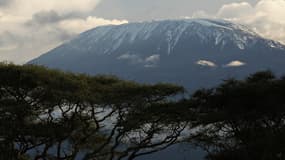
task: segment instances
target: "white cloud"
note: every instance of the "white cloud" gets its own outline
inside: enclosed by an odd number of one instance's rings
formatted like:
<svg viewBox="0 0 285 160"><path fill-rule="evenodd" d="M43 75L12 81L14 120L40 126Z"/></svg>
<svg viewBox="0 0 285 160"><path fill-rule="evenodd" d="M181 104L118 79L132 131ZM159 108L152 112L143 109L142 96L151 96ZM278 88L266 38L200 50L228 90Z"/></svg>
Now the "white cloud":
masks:
<svg viewBox="0 0 285 160"><path fill-rule="evenodd" d="M149 56L144 58L138 55L134 54L127 53L122 55L116 58L119 60L124 60L133 64L140 64L147 68L152 68L157 67L157 65L160 60L160 55L156 54Z"/></svg>
<svg viewBox="0 0 285 160"><path fill-rule="evenodd" d="M117 59L121 60L132 59L136 58L139 56L132 54L127 54L129 53L125 54L124 54L118 57Z"/></svg>
<svg viewBox="0 0 285 160"><path fill-rule="evenodd" d="M18 46L17 45L9 44L7 45L1 45L0 48L0 52L3 51L7 51L16 49Z"/></svg>
<svg viewBox="0 0 285 160"><path fill-rule="evenodd" d="M1 7L0 14L0 61L12 61L15 63L24 63L44 53L80 33L86 30L99 26L112 24L116 25L128 22L125 20L110 20L92 16L92 12L100 0L22 0L13 0L7 5Z"/></svg>
<svg viewBox="0 0 285 160"><path fill-rule="evenodd" d="M244 2L240 2L242 3L236 3L226 4L221 7L217 14L218 17L228 18L232 18L244 16L248 15L253 13L253 8L250 3Z"/></svg>
<svg viewBox="0 0 285 160"><path fill-rule="evenodd" d="M158 66L155 64L147 64L143 66L146 68L154 68Z"/></svg>
<svg viewBox="0 0 285 160"><path fill-rule="evenodd" d="M249 24L262 20L266 22L275 23L279 23L284 24L285 22L284 16L285 14L285 1L283 0L261 0L254 6L246 2L236 3L227 4L222 6L218 12L216 17L219 17L239 22L247 23Z"/></svg>
<svg viewBox="0 0 285 160"><path fill-rule="evenodd" d="M199 11L194 12L191 17L186 17L188 16L185 17L181 17L183 18L187 18L185 19L191 18L189 19L194 18L214 18L214 16L209 14L205 11L201 10L197 10Z"/></svg>
<svg viewBox="0 0 285 160"><path fill-rule="evenodd" d="M55 47L65 41L68 40L77 34L88 29L101 25L127 23L127 20L105 19L94 16L94 8L103 0L19 0L5 0L6 4L0 6L0 61L5 60L10 60L19 63L23 63ZM285 44L285 0L260 0L254 6L246 1L238 3L231 3L221 6L217 13L210 14L205 11L201 10L192 15L193 17L212 18L223 18L237 23L241 23L252 27L255 31L268 38L279 40ZM39 13L49 13L49 12L54 14L50 17L46 17L46 23L41 23L41 20L37 23L27 23L35 20L35 16ZM1 38L6 39L5 42L1 42ZM52 20L57 17L56 21ZM113 11L105 11L109 13Z"/></svg>
<svg viewBox="0 0 285 160"><path fill-rule="evenodd" d="M159 54L155 54L150 56L145 58L145 62L146 64L143 66L147 68L152 68L157 67L158 63L160 60L160 55Z"/></svg>
<svg viewBox="0 0 285 160"><path fill-rule="evenodd" d="M152 55L146 58L145 61L145 62L150 63L157 63L160 59L160 55L156 54Z"/></svg>
<svg viewBox="0 0 285 160"><path fill-rule="evenodd" d="M246 63L236 60L237 61L232 61L229 63L224 66L226 67L238 67L246 65Z"/></svg>
<svg viewBox="0 0 285 160"><path fill-rule="evenodd" d="M53 10L61 14L71 12L87 12L94 9L96 6L100 1L101 0L27 0L13 0L9 7L5 8L4 7L4 11L10 12L12 9L14 14L25 16L29 16L35 13L42 11L48 11Z"/></svg>
<svg viewBox="0 0 285 160"><path fill-rule="evenodd" d="M226 19L233 22L247 25L253 28L257 32L265 37L283 42L285 45L285 0L260 0L256 5L252 5L248 2L232 3L223 5L215 15L211 15L203 11L199 11L192 16L196 18L199 17L205 18L203 17L219 18Z"/></svg>
<svg viewBox="0 0 285 160"><path fill-rule="evenodd" d="M206 60L200 60L195 63L202 66L212 67L216 67L217 65L213 62Z"/></svg>
<svg viewBox="0 0 285 160"><path fill-rule="evenodd" d="M59 24L60 27L65 30L71 31L75 33L80 33L83 31L88 30L95 27L105 25L114 24L112 25L117 25L127 23L129 22L125 20L118 20L114 19L115 20L109 20L90 16L85 19L69 19L61 21Z"/></svg>
<svg viewBox="0 0 285 160"><path fill-rule="evenodd" d="M124 54L118 57L117 59L121 60L125 60L129 61L134 64L141 63L142 63L145 61L137 55L135 54L131 54L127 53L125 54Z"/></svg>

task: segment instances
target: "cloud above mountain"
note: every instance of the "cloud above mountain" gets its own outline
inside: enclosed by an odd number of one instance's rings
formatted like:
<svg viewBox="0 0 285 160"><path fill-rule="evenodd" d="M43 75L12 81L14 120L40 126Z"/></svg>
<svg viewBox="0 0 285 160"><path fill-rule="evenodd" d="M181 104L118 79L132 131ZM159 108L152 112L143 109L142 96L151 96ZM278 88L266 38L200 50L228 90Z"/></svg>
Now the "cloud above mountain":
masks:
<svg viewBox="0 0 285 160"><path fill-rule="evenodd" d="M106 18L114 18L127 19L130 21L143 21L155 19L176 19L185 16L190 16L194 12L198 10L204 10L210 13L214 13L225 3L239 2L242 0L182 0L102 0L98 5L95 11L96 15ZM254 5L258 0L248 0L246 1ZM105 12L109 10L111 12Z"/></svg>
<svg viewBox="0 0 285 160"><path fill-rule="evenodd" d="M79 12L87 12L93 10L100 1L101 0L40 0L9 0L9 2L6 1L8 0L1 0L1 3L5 4L9 3L9 6L1 9L8 12L12 10L14 14L25 16L28 16L41 11L48 11L53 10L59 13L64 14L62 13Z"/></svg>
<svg viewBox="0 0 285 160"><path fill-rule="evenodd" d="M198 11L192 15L196 18L198 17L207 18L220 18L232 21L232 22L244 24L252 27L255 31L264 36L284 43L285 45L285 0L261 0L254 5L247 2L231 3L223 5L215 14L208 13L205 11Z"/></svg>
<svg viewBox="0 0 285 160"><path fill-rule="evenodd" d="M157 19L175 19L183 17L187 17L220 18L247 25L253 28L257 32L266 37L280 41L285 44L285 0L250 0L246 1L238 0L205 0L201 1L191 0L179 0L175 1L171 0L147 0L143 1L127 0L0 0L0 61L6 60L18 63L23 63L44 53L60 44L72 39L76 35L86 30L102 25L127 23L134 21L139 21Z"/></svg>
<svg viewBox="0 0 285 160"><path fill-rule="evenodd" d="M86 30L102 25L127 23L129 21L123 20L109 19L105 19L92 15L92 13L100 1L98 0L27 0L0 0L0 61L5 60L12 61L16 63L23 63L44 53L62 43L69 40L78 34Z"/></svg>

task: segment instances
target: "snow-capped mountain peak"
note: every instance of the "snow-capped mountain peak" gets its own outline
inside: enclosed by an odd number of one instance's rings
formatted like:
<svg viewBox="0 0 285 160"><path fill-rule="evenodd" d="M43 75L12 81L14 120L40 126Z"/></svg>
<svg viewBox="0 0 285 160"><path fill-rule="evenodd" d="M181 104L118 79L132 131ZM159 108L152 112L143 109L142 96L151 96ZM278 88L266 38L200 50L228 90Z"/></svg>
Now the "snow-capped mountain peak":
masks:
<svg viewBox="0 0 285 160"><path fill-rule="evenodd" d="M125 24L117 26L108 26L98 27L89 31L85 32L69 43L69 46L76 48L80 48L84 44L85 51L99 50L97 44L103 41L112 43L112 47L106 49L97 54L110 54L118 49L127 43L131 45L139 41L148 41L149 39L153 39L155 35L160 34L162 37L161 41L164 40L167 44L167 48L166 53L171 54L178 43L182 38L186 36L191 37L197 37L201 42L206 43L213 43L223 49L227 44L232 43L237 47L242 50L246 48L256 44L258 39L264 39L249 28L245 26L232 23L222 20L194 19L183 19L181 20L176 20L154 21L149 22L133 23ZM267 42L270 47L276 48L283 47L277 43L271 42ZM162 48L159 45L158 48Z"/></svg>
<svg viewBox="0 0 285 160"><path fill-rule="evenodd" d="M246 26L222 20L198 19L182 19L180 20L171 20L131 23L113 26L103 26L92 29L81 34L71 41L56 48L34 60L28 63L39 64L72 71L93 74L113 74L123 78L147 82L165 81L179 83L191 88L205 87L213 84L217 84L220 80L230 77L241 77L253 72L260 70L269 69L280 73L285 66L285 46L278 42L264 38Z"/></svg>

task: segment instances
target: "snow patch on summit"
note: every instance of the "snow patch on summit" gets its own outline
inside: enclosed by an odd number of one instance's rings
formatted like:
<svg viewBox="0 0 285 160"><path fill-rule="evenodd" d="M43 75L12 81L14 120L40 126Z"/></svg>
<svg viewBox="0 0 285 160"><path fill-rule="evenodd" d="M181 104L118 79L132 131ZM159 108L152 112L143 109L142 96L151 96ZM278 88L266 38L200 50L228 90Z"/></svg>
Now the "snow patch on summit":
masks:
<svg viewBox="0 0 285 160"><path fill-rule="evenodd" d="M123 24L121 25L101 26L83 33L76 38L64 46L67 48L71 48L79 53L86 52L86 53L105 54L116 54L120 49L129 50L125 47L130 47L155 41L154 45L158 45L153 47L160 49L158 50L169 54L173 53L180 42L193 39L198 41L202 44L213 44L222 50L228 45L232 46L233 45L240 50L246 50L252 47L261 41L273 49L285 49L285 47L279 43L274 41L264 39L246 26L241 25L222 20L196 19L182 19L178 20L169 20L145 22Z"/></svg>

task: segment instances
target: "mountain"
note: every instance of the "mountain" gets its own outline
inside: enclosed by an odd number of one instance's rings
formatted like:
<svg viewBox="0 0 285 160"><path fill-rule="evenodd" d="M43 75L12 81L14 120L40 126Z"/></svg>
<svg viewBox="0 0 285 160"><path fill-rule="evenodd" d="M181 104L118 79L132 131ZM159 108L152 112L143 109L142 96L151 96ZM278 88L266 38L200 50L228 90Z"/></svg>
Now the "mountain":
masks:
<svg viewBox="0 0 285 160"><path fill-rule="evenodd" d="M95 28L85 32L68 42L29 62L32 64L38 64L60 69L91 74L111 74L116 75L122 78L142 82L170 82L180 84L185 86L189 89L196 89L202 87L209 87L218 84L224 79L233 77L240 78L257 71L270 69L278 74L285 73L285 46L278 42L264 38L246 26L241 25L222 20L198 19L183 19L181 20L170 20L134 23L112 26L104 26Z"/></svg>

